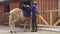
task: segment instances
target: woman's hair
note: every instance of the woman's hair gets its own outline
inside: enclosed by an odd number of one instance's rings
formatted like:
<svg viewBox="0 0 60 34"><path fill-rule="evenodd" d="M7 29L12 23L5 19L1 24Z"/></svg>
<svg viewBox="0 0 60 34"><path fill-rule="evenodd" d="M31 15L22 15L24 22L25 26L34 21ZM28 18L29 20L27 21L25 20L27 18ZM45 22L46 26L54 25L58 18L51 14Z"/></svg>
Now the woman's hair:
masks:
<svg viewBox="0 0 60 34"><path fill-rule="evenodd" d="M35 1L31 4L36 5L37 2Z"/></svg>
<svg viewBox="0 0 60 34"><path fill-rule="evenodd" d="M26 0L28 1L21 2L26 5L31 5L31 0Z"/></svg>

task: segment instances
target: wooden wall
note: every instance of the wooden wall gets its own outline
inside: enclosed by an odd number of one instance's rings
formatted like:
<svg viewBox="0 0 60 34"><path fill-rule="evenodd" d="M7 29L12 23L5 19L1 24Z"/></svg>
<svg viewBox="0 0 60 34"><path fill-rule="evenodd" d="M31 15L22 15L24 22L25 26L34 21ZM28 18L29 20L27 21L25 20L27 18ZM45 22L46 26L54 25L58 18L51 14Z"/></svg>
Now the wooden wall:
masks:
<svg viewBox="0 0 60 34"><path fill-rule="evenodd" d="M8 4L10 5L10 9L11 10L15 8L19 8L20 7L19 3L20 5L20 2L12 2ZM9 18L9 14L6 14L5 17L5 22L9 23L8 22Z"/></svg>
<svg viewBox="0 0 60 34"><path fill-rule="evenodd" d="M46 21L50 24L50 18L49 20L50 16L49 12L45 12L43 11L50 10L58 9L58 0L36 0L37 2L38 9L37 9ZM57 21L58 17L57 14L58 16L57 12L54 12L53 15L52 19L53 17L53 24ZM41 19L40 20L38 16L37 19L37 23L40 24L45 24ZM52 10L52 12L53 12L53 11Z"/></svg>
<svg viewBox="0 0 60 34"><path fill-rule="evenodd" d="M1 5L0 8L0 23L3 23L4 21L4 14L3 16L4 10L4 5Z"/></svg>
<svg viewBox="0 0 60 34"><path fill-rule="evenodd" d="M0 24L3 23L8 23L9 21L9 14L4 14L7 13L9 12L4 12L5 10L4 11L5 8L3 3L0 7ZM15 8L19 8L20 6L20 2L11 2L10 4L9 2L10 7L10 11L11 10Z"/></svg>
<svg viewBox="0 0 60 34"><path fill-rule="evenodd" d="M37 11L41 12L40 13L49 24L50 24L50 18L49 20L50 16L49 12L42 12L48 10L59 9L56 7L58 7L57 3L58 5L58 0L36 0L37 2L37 8L38 6ZM10 15L6 14L1 14L2 13L4 13L4 5L0 6L0 7L0 23L4 22L8 22L8 16ZM11 11L13 8L19 8L20 6L19 7L20 2L11 2L10 4L9 2L10 8ZM53 17L53 23L54 25L55 21L57 21L58 17L57 16L57 12L54 12L53 15L52 19ZM46 24L40 19L39 19L38 15L37 18L37 23L40 24Z"/></svg>
<svg viewBox="0 0 60 34"><path fill-rule="evenodd" d="M10 4L10 10L11 10L15 8L19 8L20 7L19 4L21 2L13 2L11 3Z"/></svg>

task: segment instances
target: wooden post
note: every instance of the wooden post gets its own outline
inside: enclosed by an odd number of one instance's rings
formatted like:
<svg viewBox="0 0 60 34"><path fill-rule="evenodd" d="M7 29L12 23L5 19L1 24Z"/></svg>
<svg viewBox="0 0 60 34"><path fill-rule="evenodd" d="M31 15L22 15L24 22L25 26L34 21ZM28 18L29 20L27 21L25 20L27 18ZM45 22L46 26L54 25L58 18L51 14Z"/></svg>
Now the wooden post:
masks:
<svg viewBox="0 0 60 34"><path fill-rule="evenodd" d="M52 27L52 11L50 11L50 24Z"/></svg>

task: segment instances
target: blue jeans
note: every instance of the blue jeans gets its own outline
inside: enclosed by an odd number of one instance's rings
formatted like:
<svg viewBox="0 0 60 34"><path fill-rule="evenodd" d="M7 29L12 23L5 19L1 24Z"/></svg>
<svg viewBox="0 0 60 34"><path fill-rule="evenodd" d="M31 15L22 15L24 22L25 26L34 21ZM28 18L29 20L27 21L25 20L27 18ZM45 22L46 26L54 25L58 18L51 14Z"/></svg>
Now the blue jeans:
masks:
<svg viewBox="0 0 60 34"><path fill-rule="evenodd" d="M27 17L30 17L31 16L30 12L26 11L28 10L23 10L23 15Z"/></svg>
<svg viewBox="0 0 60 34"><path fill-rule="evenodd" d="M37 31L37 25L36 20L36 16L32 15L32 31Z"/></svg>

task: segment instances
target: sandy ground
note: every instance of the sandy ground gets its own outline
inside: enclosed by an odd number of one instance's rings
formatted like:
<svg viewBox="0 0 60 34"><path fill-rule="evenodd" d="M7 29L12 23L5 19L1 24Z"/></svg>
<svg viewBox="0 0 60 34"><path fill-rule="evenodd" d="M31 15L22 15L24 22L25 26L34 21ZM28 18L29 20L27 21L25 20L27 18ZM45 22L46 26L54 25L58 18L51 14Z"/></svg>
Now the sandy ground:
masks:
<svg viewBox="0 0 60 34"><path fill-rule="evenodd" d="M48 31L37 30L39 31L37 32L23 32L21 28L16 28L17 32L18 33L10 33L10 31L9 27L4 26L0 26L0 34L60 34L60 32Z"/></svg>

